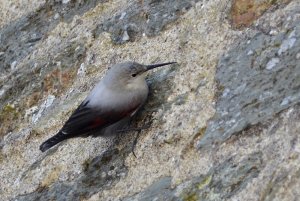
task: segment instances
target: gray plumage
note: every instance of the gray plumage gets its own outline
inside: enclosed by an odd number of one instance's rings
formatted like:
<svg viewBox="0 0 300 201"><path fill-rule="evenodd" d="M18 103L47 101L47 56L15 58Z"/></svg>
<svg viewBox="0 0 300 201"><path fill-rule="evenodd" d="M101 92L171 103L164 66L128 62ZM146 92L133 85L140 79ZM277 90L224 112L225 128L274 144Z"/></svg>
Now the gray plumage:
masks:
<svg viewBox="0 0 300 201"><path fill-rule="evenodd" d="M146 72L154 68L172 64L177 62L173 62L150 65L144 65L134 62L127 62L114 65L94 88L86 98L73 113L58 133L44 142L39 148L43 152L62 141L69 138L81 136L94 130L104 129L118 123L124 119L133 116L145 102L147 98L149 89L145 79Z"/></svg>

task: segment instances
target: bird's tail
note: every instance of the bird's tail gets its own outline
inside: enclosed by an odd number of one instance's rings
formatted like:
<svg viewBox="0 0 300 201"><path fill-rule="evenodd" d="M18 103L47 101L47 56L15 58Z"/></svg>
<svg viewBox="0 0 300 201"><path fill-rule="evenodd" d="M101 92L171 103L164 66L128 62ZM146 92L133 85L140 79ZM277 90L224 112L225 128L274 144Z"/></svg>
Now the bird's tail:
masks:
<svg viewBox="0 0 300 201"><path fill-rule="evenodd" d="M44 152L55 145L64 140L68 138L68 136L64 134L61 131L59 132L54 136L50 138L44 142L40 145L40 149L43 153Z"/></svg>

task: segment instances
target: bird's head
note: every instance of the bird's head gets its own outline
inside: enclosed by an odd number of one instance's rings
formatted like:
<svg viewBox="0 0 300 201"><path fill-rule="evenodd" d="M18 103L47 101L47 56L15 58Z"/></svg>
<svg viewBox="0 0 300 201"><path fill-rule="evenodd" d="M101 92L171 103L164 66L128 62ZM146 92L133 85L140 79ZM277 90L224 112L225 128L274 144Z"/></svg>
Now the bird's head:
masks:
<svg viewBox="0 0 300 201"><path fill-rule="evenodd" d="M172 64L176 63L177 62L172 62L157 64L149 65L145 65L134 62L123 62L125 63L120 63L115 65L108 71L107 76L105 76L108 85L119 85L123 87L132 88L139 87L139 85L141 85L145 83L145 76L147 71L155 68Z"/></svg>

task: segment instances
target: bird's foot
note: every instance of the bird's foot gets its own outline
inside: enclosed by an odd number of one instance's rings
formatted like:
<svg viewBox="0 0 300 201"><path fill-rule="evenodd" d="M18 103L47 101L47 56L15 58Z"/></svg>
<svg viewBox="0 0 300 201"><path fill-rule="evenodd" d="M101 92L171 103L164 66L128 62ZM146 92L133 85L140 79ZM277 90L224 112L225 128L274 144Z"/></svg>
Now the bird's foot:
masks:
<svg viewBox="0 0 300 201"><path fill-rule="evenodd" d="M132 146L131 150L134 156L137 158L137 157L134 151L136 145L139 137L142 130L150 128L150 124L147 124L140 127L136 128L130 128L122 129L117 131L118 133L123 132L133 131L137 131L137 134L132 144Z"/></svg>
<svg viewBox="0 0 300 201"><path fill-rule="evenodd" d="M132 149L131 150L132 152L135 157L136 159L137 157L134 151L136 145L139 137L140 135L140 131L139 131L136 136L132 145Z"/></svg>

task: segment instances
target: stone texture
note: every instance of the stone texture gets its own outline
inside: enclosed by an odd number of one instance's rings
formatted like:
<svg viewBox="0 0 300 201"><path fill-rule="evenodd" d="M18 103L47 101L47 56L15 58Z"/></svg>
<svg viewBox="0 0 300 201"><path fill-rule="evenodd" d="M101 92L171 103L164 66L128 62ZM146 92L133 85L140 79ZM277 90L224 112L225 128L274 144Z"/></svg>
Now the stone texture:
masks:
<svg viewBox="0 0 300 201"><path fill-rule="evenodd" d="M98 35L104 31L111 33L112 41L117 44L121 44L130 41L135 41L139 37L143 35L149 36L153 36L158 35L165 26L170 23L176 20L181 15L189 10L198 0L167 0L163 1L140 1L132 5L118 14L98 25L95 31L95 34Z"/></svg>
<svg viewBox="0 0 300 201"><path fill-rule="evenodd" d="M84 164L83 174L79 177L68 183L64 182L55 182L58 176L56 174L58 169L54 169L55 173L51 173L51 174L47 179L51 181L43 181L42 187L36 192L20 196L16 199L21 200L71 200L81 200L81 197L86 197L90 196L99 191L106 186L112 185L112 182L118 180L126 175L127 169L124 165L124 160L126 155L121 154L123 151L122 149L120 153L118 149L112 149L105 152L100 156L97 157L90 161L86 161ZM50 178L54 176L54 179ZM53 184L48 187L49 184Z"/></svg>
<svg viewBox="0 0 300 201"><path fill-rule="evenodd" d="M276 0L272 1L256 0L233 0L232 2L232 6L230 18L232 22L233 27L238 28L242 28L246 27L250 25L264 13L264 12L272 10L276 10L279 6L282 6L290 2L290 0Z"/></svg>
<svg viewBox="0 0 300 201"><path fill-rule="evenodd" d="M260 33L244 42L235 45L235 48L225 54L220 60L217 69L216 77L219 90L218 92L219 96L216 110L215 119L210 123L206 132L206 136L200 141L199 146L211 146L210 139L215 142L227 140L233 135L249 126L254 125L270 118L279 112L299 102L300 100L300 64L296 56L300 49L300 27L298 19L283 24L283 30L274 36Z"/></svg>
<svg viewBox="0 0 300 201"><path fill-rule="evenodd" d="M67 0L33 1L31 5L19 1L1 1L0 60L0 118L1 122L0 137L0 200L181 200L185 201L206 200L297 200L300 195L299 164L300 143L298 134L300 129L299 82L299 39L300 5L299 0L283 1L252 0L258 7L247 7L235 14L251 13L257 8L258 13L238 31L232 20L233 5L240 1L218 0L181 1L131 0L97 1ZM71 139L62 143L45 153L41 153L38 148L44 140L55 134L71 113L111 65L126 60L134 60L145 64L177 60L178 65L156 70L147 77L150 88L149 100L132 122L132 127L150 124L150 128L141 131L134 151L137 157L132 154L132 144L138 132L130 132L106 138L94 137Z"/></svg>

